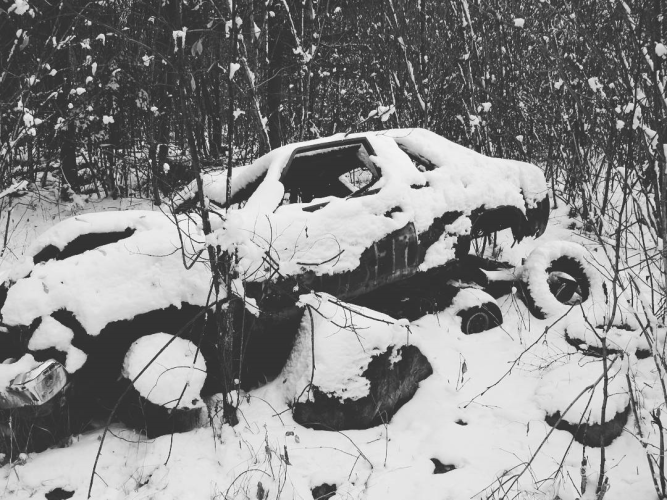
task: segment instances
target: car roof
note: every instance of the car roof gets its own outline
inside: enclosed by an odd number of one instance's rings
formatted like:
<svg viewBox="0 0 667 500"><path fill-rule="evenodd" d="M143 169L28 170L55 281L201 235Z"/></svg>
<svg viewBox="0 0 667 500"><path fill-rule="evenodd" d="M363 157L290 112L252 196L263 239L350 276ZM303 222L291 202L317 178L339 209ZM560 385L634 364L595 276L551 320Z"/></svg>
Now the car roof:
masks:
<svg viewBox="0 0 667 500"><path fill-rule="evenodd" d="M251 186L253 191L267 179L271 185L282 180L296 158L303 154L325 148L361 142L371 155L382 156L389 138L414 161L429 170L446 169L448 177L465 180L465 184L485 181L484 177L493 176L493 182L510 182L522 191L528 205L532 205L546 196L546 187L541 170L531 164L515 160L489 157L451 141L431 131L420 128L405 128L337 135L287 145L274 149L251 164L234 168L232 174L232 197L247 186ZM209 171L202 176L207 197L220 205L226 205L227 179L226 168ZM279 202L276 196L271 196L271 189L263 189L259 196L252 196L257 204L273 209ZM175 204L179 205L195 196L198 186L194 181L175 197Z"/></svg>

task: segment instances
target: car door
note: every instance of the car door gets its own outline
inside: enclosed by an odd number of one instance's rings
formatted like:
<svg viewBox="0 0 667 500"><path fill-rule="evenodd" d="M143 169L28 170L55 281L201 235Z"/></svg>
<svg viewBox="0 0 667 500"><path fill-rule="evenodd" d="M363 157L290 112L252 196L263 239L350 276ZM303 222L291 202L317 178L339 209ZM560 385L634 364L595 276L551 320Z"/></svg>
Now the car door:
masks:
<svg viewBox="0 0 667 500"><path fill-rule="evenodd" d="M332 197L349 199L377 193L375 186L382 173L369 158L375 153L369 141L362 137L308 146L295 150L280 179L286 189L283 203L301 204L304 212L315 212L330 203ZM388 284L402 280L416 273L419 265L418 240L414 225L411 221L405 226L376 241L361 254L359 266L355 270L332 274L318 274L315 269L306 271L295 278L304 289L326 292L345 300L354 298ZM391 217L394 212L390 210L383 216Z"/></svg>

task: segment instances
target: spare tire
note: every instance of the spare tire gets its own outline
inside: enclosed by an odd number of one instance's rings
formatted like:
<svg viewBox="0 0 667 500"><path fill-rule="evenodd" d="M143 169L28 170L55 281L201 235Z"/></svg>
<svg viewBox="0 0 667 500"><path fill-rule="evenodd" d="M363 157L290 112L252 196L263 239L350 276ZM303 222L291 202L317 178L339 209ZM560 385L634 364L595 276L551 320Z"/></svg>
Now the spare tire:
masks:
<svg viewBox="0 0 667 500"><path fill-rule="evenodd" d="M589 252L581 245L570 242L553 242L536 248L528 257L523 266L520 285L521 296L531 313L539 319L566 314L574 305L587 303L587 306L604 307L607 301L603 279L599 272L591 265Z"/></svg>

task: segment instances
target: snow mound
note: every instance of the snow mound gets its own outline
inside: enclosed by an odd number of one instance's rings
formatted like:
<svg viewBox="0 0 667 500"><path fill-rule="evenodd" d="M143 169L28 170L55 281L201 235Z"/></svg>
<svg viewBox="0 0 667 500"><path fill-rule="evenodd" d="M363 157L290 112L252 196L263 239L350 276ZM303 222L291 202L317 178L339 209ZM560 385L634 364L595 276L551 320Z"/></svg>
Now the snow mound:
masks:
<svg viewBox="0 0 667 500"><path fill-rule="evenodd" d="M495 299L491 295L480 289L469 287L460 289L454 298L451 305L447 309L448 312L455 315L460 312L469 309L473 307L480 306L486 303L495 303Z"/></svg>
<svg viewBox="0 0 667 500"><path fill-rule="evenodd" d="M129 380L134 380L134 386L141 395L152 403L169 408L196 408L204 405L199 395L206 377L206 365L203 357L194 344L187 340L164 333L157 333L142 337L133 343L125 357L122 374ZM151 364L151 360L159 353L158 357Z"/></svg>
<svg viewBox="0 0 667 500"><path fill-rule="evenodd" d="M483 201L491 199L491 203L486 203L487 208L490 206L514 205L521 208L524 203L523 199L518 203L511 202L519 192L516 188L520 188L530 209L547 194L547 188L542 171L536 166L522 161L489 157L453 142L428 130L417 128L411 129L397 129L379 132L376 134L390 136L401 146L413 151L417 151L430 160L439 168L427 173L434 177L448 177L460 181L446 190L448 195L453 188L458 188L457 184L462 184L465 190L473 189L476 197ZM496 201L506 197L506 202Z"/></svg>
<svg viewBox="0 0 667 500"><path fill-rule="evenodd" d="M132 319L139 314L182 304L206 305L210 273L204 263L200 261L187 270L183 259L190 260L202 247L203 236L196 225L186 220L179 221L180 227L171 219L162 213L118 211L84 215L66 220L44 233L30 249L27 255L33 255L49 244L60 248L81 234L104 231L121 231L129 227L137 229L131 236L61 260L52 260L34 265L30 256L18 267L28 272L11 287L2 310L3 321L9 325L29 325L39 317L45 318L62 309L73 313L89 335L97 335L109 322ZM178 229L191 236L180 243Z"/></svg>
<svg viewBox="0 0 667 500"><path fill-rule="evenodd" d="M47 317L42 320L40 325L35 331L29 341L28 348L33 351L44 350L52 347L67 354L67 359L65 368L68 373L72 373L78 370L85 363L87 356L84 352L72 345L74 334L72 330L53 318Z"/></svg>
<svg viewBox="0 0 667 500"><path fill-rule="evenodd" d="M613 326L606 331L602 328L596 328L594 332L590 327L583 330L584 336L574 338L575 341L579 341L583 343L582 347L587 346L601 352L602 348L602 339L606 339L606 348L610 351L622 351L628 353L634 353L639 349L649 350L649 345L645 338L642 334L641 330L622 328ZM571 337L569 329L566 329L566 334Z"/></svg>
<svg viewBox="0 0 667 500"><path fill-rule="evenodd" d="M591 424L602 423L603 381L601 377L603 373L603 365L602 360L593 362L590 358L582 357L577 362L576 358L569 360L566 364L555 365L548 369L541 378L540 383L536 391L536 398L538 405L549 415L553 415L557 412L564 413L570 405L574 402L571 408L562 417L569 422L574 423L582 422ZM629 398L625 376L627 369L627 360L617 360L608 371L608 396L605 412L605 421L611 420L616 414L624 411L629 403ZM583 392L588 386L595 386L589 390Z"/></svg>
<svg viewBox="0 0 667 500"><path fill-rule="evenodd" d="M325 294L301 296L301 301L306 307L293 351L279 379L284 380L283 389L287 401L294 401L305 395L312 384L325 393L339 399L357 400L369 395L370 382L362 376L373 357L386 352L390 346L400 347L408 342L408 331L404 322L365 308L340 302Z"/></svg>

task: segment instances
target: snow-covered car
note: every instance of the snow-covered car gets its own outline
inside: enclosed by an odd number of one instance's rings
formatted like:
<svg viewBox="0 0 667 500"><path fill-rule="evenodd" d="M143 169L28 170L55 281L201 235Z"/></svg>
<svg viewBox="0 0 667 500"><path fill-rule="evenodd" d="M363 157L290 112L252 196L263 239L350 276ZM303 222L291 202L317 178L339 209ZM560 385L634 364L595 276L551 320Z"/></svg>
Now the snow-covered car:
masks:
<svg viewBox="0 0 667 500"><path fill-rule="evenodd" d="M240 381L250 386L277 375L289 354L303 314L298 296L316 291L408 319L447 308L462 318L462 331L473 334L497 325L503 320L493 297L479 288L490 281L482 269L494 269L492 262L469 255L471 240L509 227L516 240L544 233L549 215L547 188L541 169L523 162L486 157L420 128L330 137L278 148L249 165L232 170L231 198L227 201L227 172L216 171L203 175L204 203L210 211L211 233L205 236L196 209L201 200L195 182L179 194L174 213L131 211L80 215L57 224L34 241L22 262L5 275L0 293L2 327L0 351L0 421L14 411L44 409L47 415L64 400L77 407L109 408L130 382L143 398L166 408L201 408L205 396L221 391L220 337L212 311L215 300L206 244L233 256L234 325ZM164 348L170 355L155 362L163 368L153 373L147 367Z"/></svg>
<svg viewBox="0 0 667 500"><path fill-rule="evenodd" d="M489 158L423 129L403 129L319 139L274 150L254 163L234 170L231 186L231 199L227 201L227 172L215 171L203 176L205 203L224 209L237 207L222 219L213 218L214 227L220 227L212 241L236 254L248 297L257 300L261 310L273 310L292 301L283 290L327 292L337 298L410 319L450 306L462 283L488 281L480 269L495 264L469 255L471 240L510 228L517 242L528 236L539 237L547 227L550 206L544 175L538 167L519 161ZM478 305L486 308L463 307L463 329L466 334L484 330L501 323L500 313L489 294L476 293ZM185 212L196 207L198 183L194 182L178 196L177 212ZM265 282L274 283L283 301L268 289Z"/></svg>

